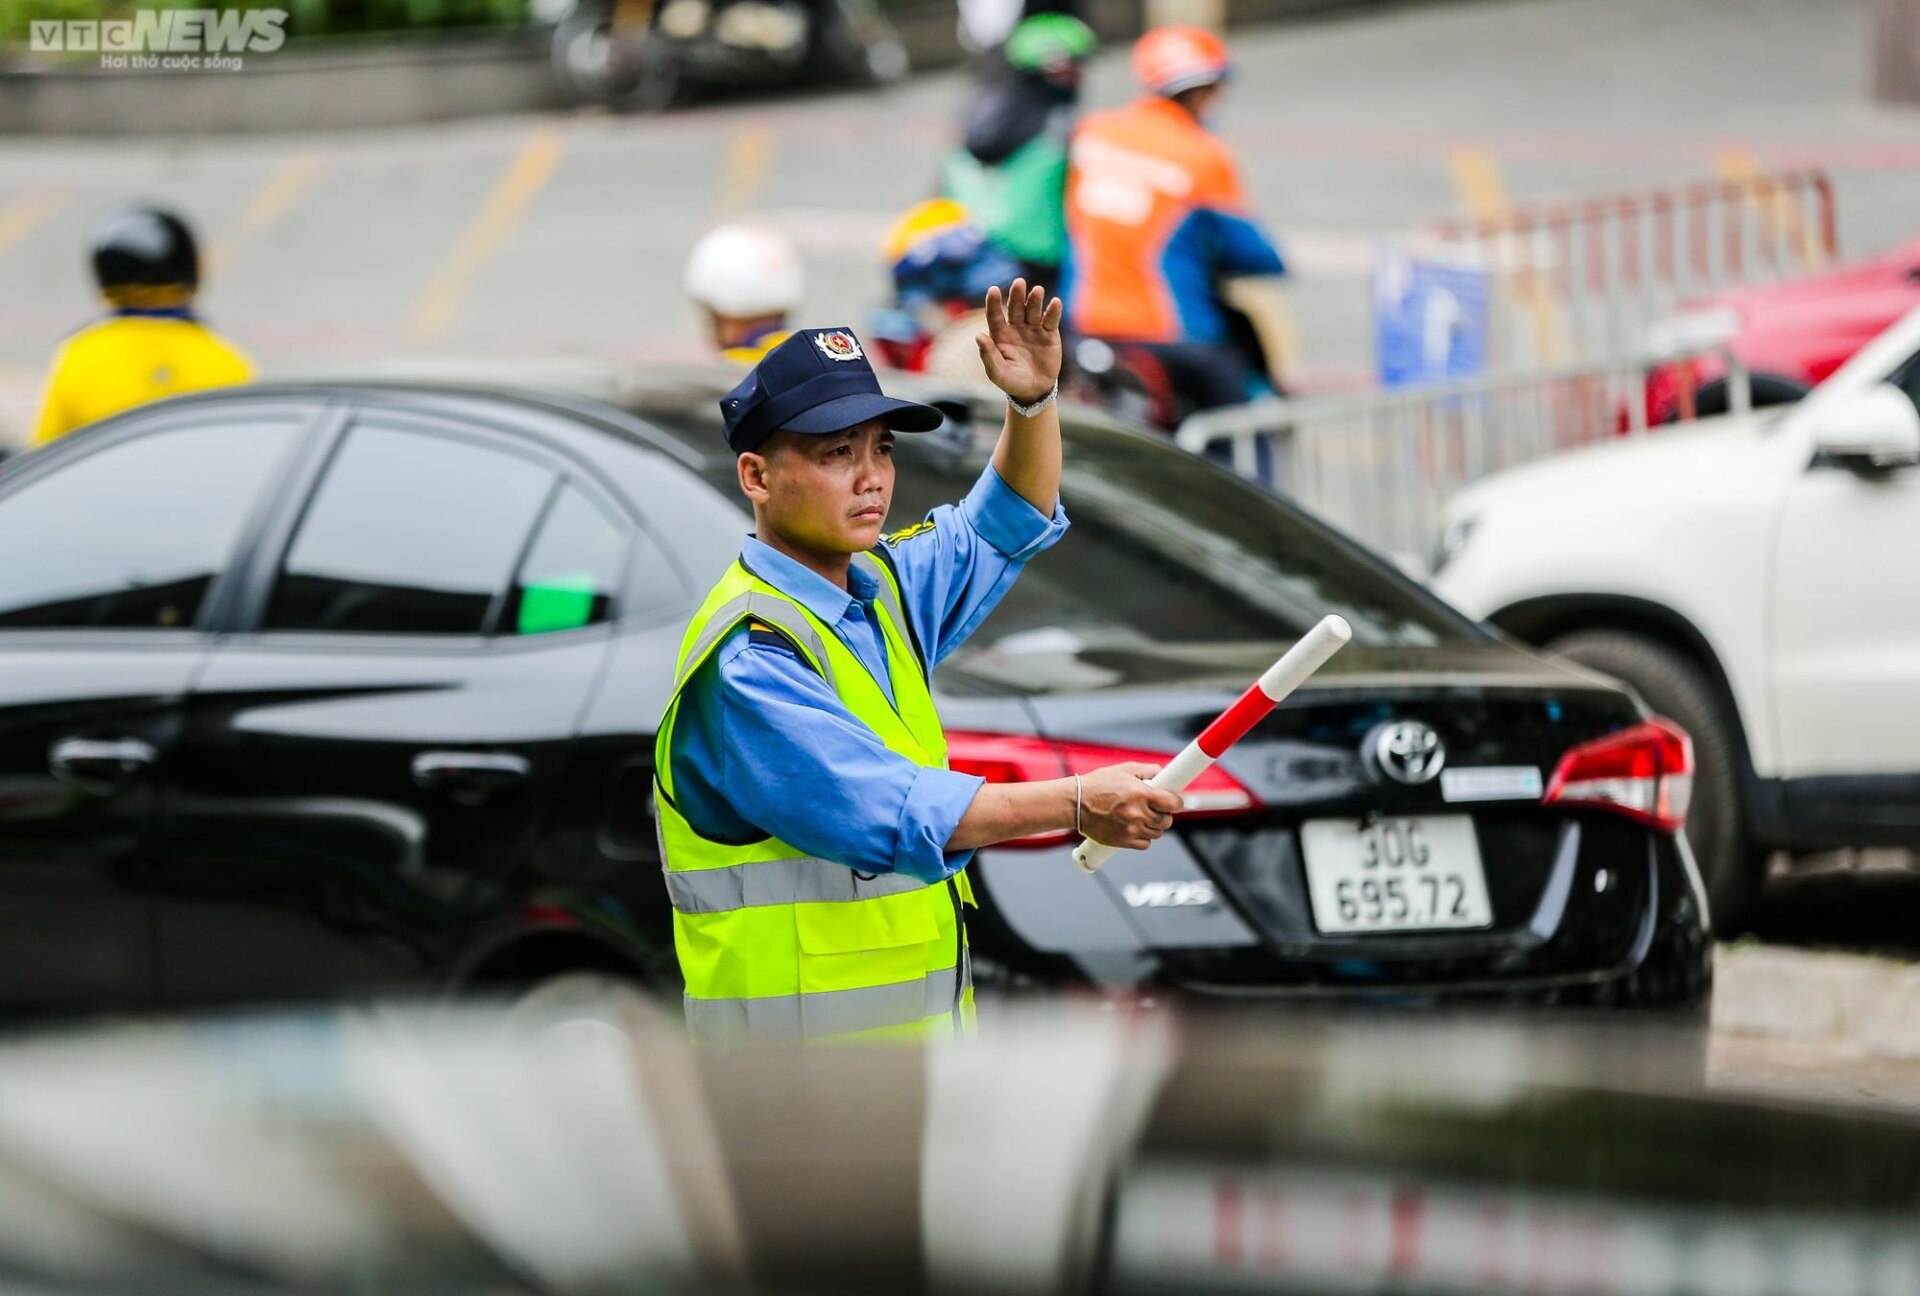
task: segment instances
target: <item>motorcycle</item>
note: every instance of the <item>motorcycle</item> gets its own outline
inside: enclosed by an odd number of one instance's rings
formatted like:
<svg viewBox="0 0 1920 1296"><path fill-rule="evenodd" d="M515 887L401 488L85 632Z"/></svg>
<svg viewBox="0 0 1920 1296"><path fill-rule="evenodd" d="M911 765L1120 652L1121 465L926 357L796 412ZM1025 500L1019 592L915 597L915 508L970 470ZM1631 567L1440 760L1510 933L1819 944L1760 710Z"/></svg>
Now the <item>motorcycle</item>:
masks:
<svg viewBox="0 0 1920 1296"><path fill-rule="evenodd" d="M706 86L774 85L843 78L874 86L899 80L908 70L907 52L897 32L871 0L536 0L536 15L553 25L550 59L556 80L570 101L641 112L663 110L696 88Z"/></svg>
<svg viewBox="0 0 1920 1296"><path fill-rule="evenodd" d="M979 303L988 285L1009 285L1021 271L1018 262L990 242L960 203L938 197L918 204L902 216L888 236L885 254L893 287L893 301L870 315L867 339L878 362L892 368L962 381L979 377L975 337L987 327ZM1207 391L1181 385L1200 381L1171 364L1166 348L1083 335L1069 336L1060 388L1065 396L1108 410L1125 419L1171 433L1209 397L1220 404L1219 380ZM1219 280L1215 296L1226 316L1229 349L1238 357L1244 388L1226 403L1277 395L1283 391L1278 362L1291 358L1291 322L1272 279L1257 277Z"/></svg>
<svg viewBox="0 0 1920 1296"><path fill-rule="evenodd" d="M1065 397L1106 410L1125 420L1172 433L1197 407L1152 348L1116 340L1081 336L1068 338L1060 389ZM907 311L894 306L872 312L868 335L879 363L903 371L961 380L977 377L979 364L973 338L986 328L984 313L973 305L976 295L956 295ZM1268 356L1279 353L1279 334L1269 322L1235 304L1226 305L1230 344L1245 359L1248 375L1247 399L1284 394Z"/></svg>
<svg viewBox="0 0 1920 1296"><path fill-rule="evenodd" d="M1104 408L1126 419L1172 433L1200 406L1179 384L1153 348L1117 340L1081 336L1069 346L1061 391L1078 400ZM1286 394L1281 370L1291 355L1291 328L1277 289L1270 279L1252 278L1221 281L1216 292L1227 322L1228 346L1242 358L1247 375L1246 400Z"/></svg>

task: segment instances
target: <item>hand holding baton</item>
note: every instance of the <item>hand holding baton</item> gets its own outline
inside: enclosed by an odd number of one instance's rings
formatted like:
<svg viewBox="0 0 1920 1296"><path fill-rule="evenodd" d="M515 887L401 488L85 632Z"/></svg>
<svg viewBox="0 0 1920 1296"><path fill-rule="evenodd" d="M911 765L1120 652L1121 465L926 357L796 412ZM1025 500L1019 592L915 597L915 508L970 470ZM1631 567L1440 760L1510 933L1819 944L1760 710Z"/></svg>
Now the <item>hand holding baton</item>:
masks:
<svg viewBox="0 0 1920 1296"><path fill-rule="evenodd" d="M1149 781L1156 788L1180 793L1351 639L1353 631L1343 617L1328 614L1288 650L1231 705ZM1086 839L1075 849L1073 857L1080 870L1094 874L1117 848Z"/></svg>

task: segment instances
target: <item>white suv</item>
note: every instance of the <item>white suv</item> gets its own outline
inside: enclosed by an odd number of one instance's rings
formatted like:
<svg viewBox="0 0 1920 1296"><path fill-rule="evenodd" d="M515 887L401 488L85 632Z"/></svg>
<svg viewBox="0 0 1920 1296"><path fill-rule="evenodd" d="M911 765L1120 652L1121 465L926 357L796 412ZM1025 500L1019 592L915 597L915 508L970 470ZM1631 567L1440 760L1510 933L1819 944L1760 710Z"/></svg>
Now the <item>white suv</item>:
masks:
<svg viewBox="0 0 1920 1296"><path fill-rule="evenodd" d="M1463 492L1450 505L1433 584L1447 599L1502 629L1630 684L1649 707L1680 722L1694 736L1698 768L1689 831L1721 932L1738 932L1750 914L1769 852L1864 846L1920 847L1920 402L1920 309L1896 323L1798 404L1628 439L1503 473Z"/></svg>

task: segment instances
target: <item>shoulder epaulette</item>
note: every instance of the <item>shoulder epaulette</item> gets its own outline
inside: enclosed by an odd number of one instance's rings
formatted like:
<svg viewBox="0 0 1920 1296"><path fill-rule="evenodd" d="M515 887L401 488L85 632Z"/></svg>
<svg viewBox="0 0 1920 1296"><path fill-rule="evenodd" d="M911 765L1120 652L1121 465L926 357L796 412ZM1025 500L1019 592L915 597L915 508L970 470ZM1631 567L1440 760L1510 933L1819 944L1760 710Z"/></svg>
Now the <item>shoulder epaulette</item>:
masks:
<svg viewBox="0 0 1920 1296"><path fill-rule="evenodd" d="M771 624L756 618L748 620L749 642L756 645L773 646L798 653L790 637Z"/></svg>
<svg viewBox="0 0 1920 1296"><path fill-rule="evenodd" d="M883 537L884 544L895 546L916 536L932 531L936 527L935 519L929 518Z"/></svg>

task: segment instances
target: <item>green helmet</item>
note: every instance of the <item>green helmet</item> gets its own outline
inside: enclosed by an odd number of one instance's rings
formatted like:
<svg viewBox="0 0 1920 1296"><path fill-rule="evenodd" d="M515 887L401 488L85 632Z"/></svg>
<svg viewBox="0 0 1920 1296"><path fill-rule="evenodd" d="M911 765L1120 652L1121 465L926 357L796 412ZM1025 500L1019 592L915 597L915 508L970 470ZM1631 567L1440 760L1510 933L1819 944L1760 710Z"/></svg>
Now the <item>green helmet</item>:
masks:
<svg viewBox="0 0 1920 1296"><path fill-rule="evenodd" d="M1005 43L1004 54L1009 65L1019 71L1034 71L1084 59L1096 49L1097 39L1091 28L1079 19L1062 13L1043 13L1026 18L1017 25Z"/></svg>

